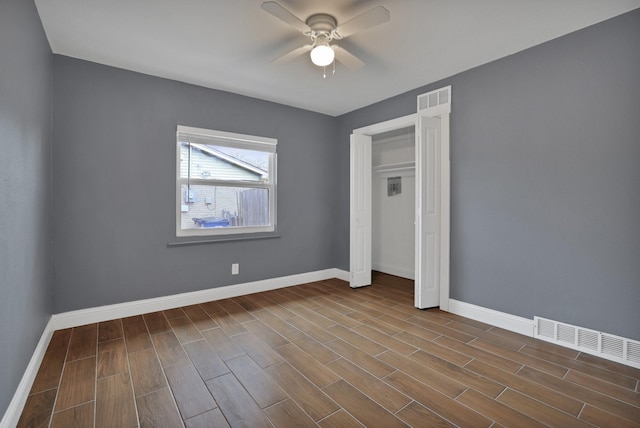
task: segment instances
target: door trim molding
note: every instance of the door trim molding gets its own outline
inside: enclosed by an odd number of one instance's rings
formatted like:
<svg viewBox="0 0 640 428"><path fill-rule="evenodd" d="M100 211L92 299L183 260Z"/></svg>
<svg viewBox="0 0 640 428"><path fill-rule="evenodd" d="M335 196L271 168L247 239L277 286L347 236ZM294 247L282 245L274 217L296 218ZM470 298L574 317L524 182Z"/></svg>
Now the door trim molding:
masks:
<svg viewBox="0 0 640 428"><path fill-rule="evenodd" d="M370 136L416 125L417 113L412 114L385 121L352 130L352 134L361 134Z"/></svg>

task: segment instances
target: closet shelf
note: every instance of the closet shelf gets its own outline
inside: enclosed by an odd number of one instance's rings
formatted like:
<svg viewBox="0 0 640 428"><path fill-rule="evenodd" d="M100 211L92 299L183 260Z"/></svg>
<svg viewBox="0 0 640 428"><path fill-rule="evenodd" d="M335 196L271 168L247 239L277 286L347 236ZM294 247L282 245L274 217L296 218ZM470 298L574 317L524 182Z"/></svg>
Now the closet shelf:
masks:
<svg viewBox="0 0 640 428"><path fill-rule="evenodd" d="M396 171L407 170L415 168L415 161L409 161L407 162L393 163L377 165L373 165L373 170L377 172Z"/></svg>

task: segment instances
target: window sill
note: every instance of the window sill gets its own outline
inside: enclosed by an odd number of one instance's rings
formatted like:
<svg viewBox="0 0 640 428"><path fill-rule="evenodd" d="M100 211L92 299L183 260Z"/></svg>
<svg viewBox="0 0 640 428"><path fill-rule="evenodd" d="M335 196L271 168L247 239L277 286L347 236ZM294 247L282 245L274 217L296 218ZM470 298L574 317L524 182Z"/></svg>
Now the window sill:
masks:
<svg viewBox="0 0 640 428"><path fill-rule="evenodd" d="M212 238L208 237L204 239L188 240L167 243L167 247L176 247L197 245L212 244L224 242L242 241L251 240L268 239L281 238L281 235L277 234L270 233L266 234L255 234L244 236L221 236Z"/></svg>

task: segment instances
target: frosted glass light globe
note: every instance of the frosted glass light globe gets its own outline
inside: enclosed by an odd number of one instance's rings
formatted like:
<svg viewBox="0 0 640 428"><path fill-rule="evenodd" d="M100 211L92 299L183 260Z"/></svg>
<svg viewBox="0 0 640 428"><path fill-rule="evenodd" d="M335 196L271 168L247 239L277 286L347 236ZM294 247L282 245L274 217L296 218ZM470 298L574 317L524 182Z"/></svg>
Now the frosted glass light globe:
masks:
<svg viewBox="0 0 640 428"><path fill-rule="evenodd" d="M332 48L327 45L319 45L314 47L310 54L313 63L318 66L326 66L330 64L334 61L335 54Z"/></svg>

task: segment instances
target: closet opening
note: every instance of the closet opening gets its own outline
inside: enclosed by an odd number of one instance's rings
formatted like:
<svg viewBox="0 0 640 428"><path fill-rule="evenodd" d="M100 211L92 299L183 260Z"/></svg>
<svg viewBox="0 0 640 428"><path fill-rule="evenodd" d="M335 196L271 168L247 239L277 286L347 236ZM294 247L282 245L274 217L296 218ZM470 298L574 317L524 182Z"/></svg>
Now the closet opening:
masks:
<svg viewBox="0 0 640 428"><path fill-rule="evenodd" d="M353 130L350 136L350 287L355 288L371 285L372 269L405 277L414 280L414 306L420 309L436 307L446 311L449 306L449 276L450 194L449 119L451 111L451 86L418 96L418 113L389 120ZM398 196L414 196L413 201ZM413 185L413 191L405 191Z"/></svg>
<svg viewBox="0 0 640 428"><path fill-rule="evenodd" d="M415 148L415 125L378 134L372 136L372 237L371 253L372 270L377 271L412 280L415 280L415 199L416 195Z"/></svg>

